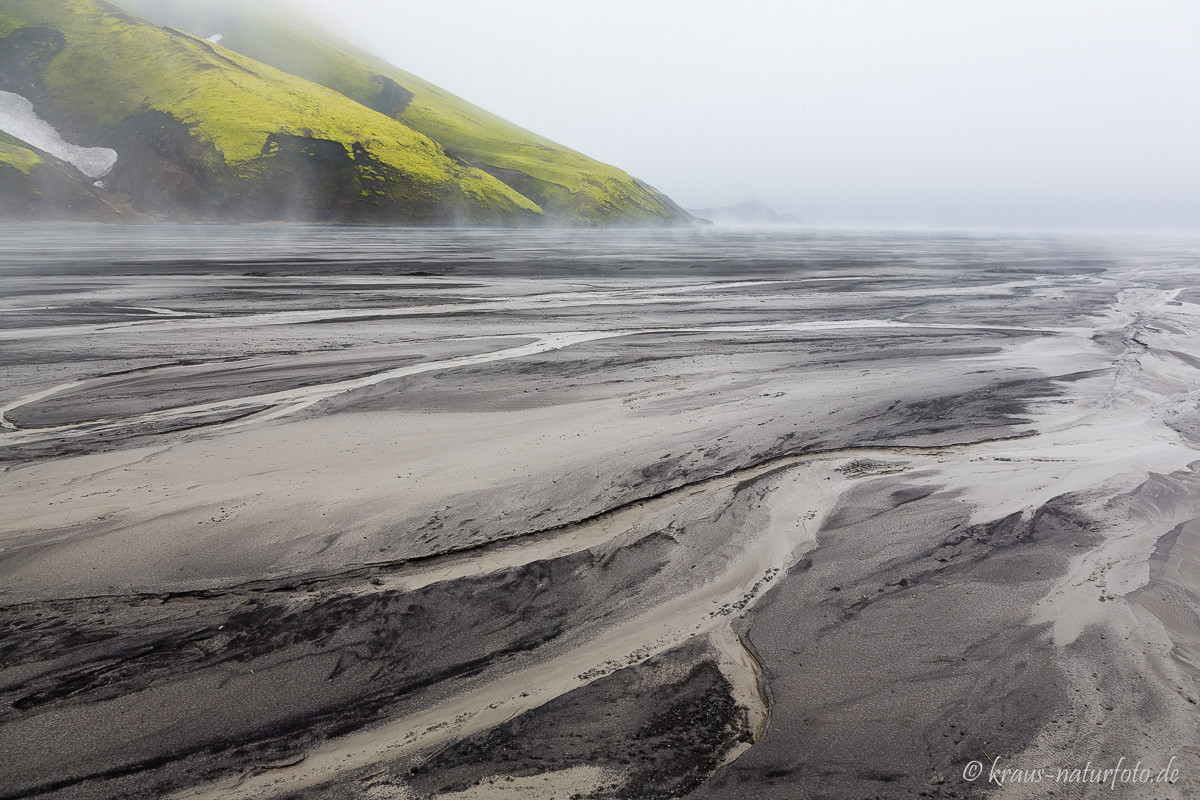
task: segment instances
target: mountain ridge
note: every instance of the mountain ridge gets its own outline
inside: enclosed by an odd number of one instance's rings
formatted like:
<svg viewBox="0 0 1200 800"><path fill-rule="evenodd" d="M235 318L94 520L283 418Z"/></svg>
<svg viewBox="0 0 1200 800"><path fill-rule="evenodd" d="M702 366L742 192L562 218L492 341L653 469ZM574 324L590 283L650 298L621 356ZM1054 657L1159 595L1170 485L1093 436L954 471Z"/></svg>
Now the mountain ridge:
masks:
<svg viewBox="0 0 1200 800"><path fill-rule="evenodd" d="M265 24L253 10L242 13L232 4L202 6L210 12L223 9L233 24L245 19L260 32L239 36L236 24L216 43L194 33L144 19L106 0L9 0L0 10L0 88L33 101L37 113L74 145L110 147L120 155L104 186L142 213L177 220L281 220L382 223L583 224L687 223L691 218L670 201L619 170L561 147L538 169L522 169L519 162L493 158L481 165L472 160L471 137L456 133L461 128L522 130L460 100L437 103L437 88L411 75L412 92L390 76L371 72L372 65L307 33L279 34L286 26ZM265 63L226 46L242 39L270 44L282 36L291 52L317 52L308 60L328 65L334 52L348 65L342 72L374 88L375 97L367 97L362 86L341 91ZM454 145L450 147L399 119L416 103L415 116L443 121L426 125ZM543 175L556 168L578 183L556 194ZM548 147L530 133L521 144ZM356 92L382 112L349 95ZM338 47L353 48L329 34ZM390 74L409 75L392 66Z"/></svg>

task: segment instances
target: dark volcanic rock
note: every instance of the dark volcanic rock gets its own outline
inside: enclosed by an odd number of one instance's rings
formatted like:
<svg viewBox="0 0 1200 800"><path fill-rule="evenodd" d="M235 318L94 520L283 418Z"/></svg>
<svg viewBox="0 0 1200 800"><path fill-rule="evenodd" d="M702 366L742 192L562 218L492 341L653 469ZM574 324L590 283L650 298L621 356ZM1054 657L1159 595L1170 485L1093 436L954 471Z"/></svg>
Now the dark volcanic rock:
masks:
<svg viewBox="0 0 1200 800"><path fill-rule="evenodd" d="M40 93L39 80L43 68L63 50L66 42L61 32L52 29L37 27L27 27L18 29L0 39L0 89L20 94L27 97L35 96Z"/></svg>
<svg viewBox="0 0 1200 800"><path fill-rule="evenodd" d="M381 75L375 75L372 79L372 84L378 88L378 94L370 107L379 112L394 118L399 116L404 112L415 97L414 93L405 88L389 77Z"/></svg>
<svg viewBox="0 0 1200 800"><path fill-rule="evenodd" d="M112 189L128 196L134 207L144 212L164 217L185 216L198 219L213 219L226 216L224 201L231 192L234 178L224 166L224 160L216 150L191 133L189 127L170 115L156 111L147 111L126 119L103 137L104 145L118 151L119 157L109 180Z"/></svg>

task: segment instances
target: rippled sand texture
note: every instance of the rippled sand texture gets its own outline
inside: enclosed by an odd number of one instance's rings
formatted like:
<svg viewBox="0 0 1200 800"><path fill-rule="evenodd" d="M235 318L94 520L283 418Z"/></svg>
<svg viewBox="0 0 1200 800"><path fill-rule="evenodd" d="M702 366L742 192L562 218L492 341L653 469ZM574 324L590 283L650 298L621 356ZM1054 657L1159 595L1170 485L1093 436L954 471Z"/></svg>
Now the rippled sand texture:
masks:
<svg viewBox="0 0 1200 800"><path fill-rule="evenodd" d="M1 229L0 280L0 797L642 798L976 797L989 787L961 776L971 760L1054 770L1139 760L1157 770L1173 756L1181 778L1153 796L1189 797L1200 785L1197 660L1200 656L1200 297L1200 242L912 234L682 231L637 233L81 227ZM1044 797L1045 787L1011 785L1004 797ZM1059 786L1058 795L1085 797L1092 787Z"/></svg>

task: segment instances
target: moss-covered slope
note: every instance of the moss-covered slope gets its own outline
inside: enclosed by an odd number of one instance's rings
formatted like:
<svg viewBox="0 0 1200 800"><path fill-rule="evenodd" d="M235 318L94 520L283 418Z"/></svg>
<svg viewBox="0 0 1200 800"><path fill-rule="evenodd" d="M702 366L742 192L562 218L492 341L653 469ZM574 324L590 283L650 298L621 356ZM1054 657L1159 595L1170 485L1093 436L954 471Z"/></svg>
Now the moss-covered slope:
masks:
<svg viewBox="0 0 1200 800"><path fill-rule="evenodd" d="M512 223L537 219L542 213L535 203L487 173L457 160L430 138L335 91L182 32L160 28L100 0L6 0L0 7L0 88L31 98L37 112L78 145L113 147L120 157L107 183L110 190L127 195L138 209L172 218L305 219L360 221L456 221Z"/></svg>
<svg viewBox="0 0 1200 800"><path fill-rule="evenodd" d="M105 193L92 185L90 181L68 165L19 141L0 131L0 219L13 220L40 220L81 218L116 221L126 215L109 203Z"/></svg>
<svg viewBox="0 0 1200 800"><path fill-rule="evenodd" d="M117 0L121 5L158 23L185 29L201 37L220 35L221 44L259 61L320 84L391 117L437 141L448 152L496 176L555 216L589 224L625 224L687 222L692 217L662 194L620 170L527 131L382 60L308 22L284 14L267 3L248 4L237 0Z"/></svg>
<svg viewBox="0 0 1200 800"><path fill-rule="evenodd" d="M36 168L46 163L42 157L23 143L0 131L0 166L28 176Z"/></svg>

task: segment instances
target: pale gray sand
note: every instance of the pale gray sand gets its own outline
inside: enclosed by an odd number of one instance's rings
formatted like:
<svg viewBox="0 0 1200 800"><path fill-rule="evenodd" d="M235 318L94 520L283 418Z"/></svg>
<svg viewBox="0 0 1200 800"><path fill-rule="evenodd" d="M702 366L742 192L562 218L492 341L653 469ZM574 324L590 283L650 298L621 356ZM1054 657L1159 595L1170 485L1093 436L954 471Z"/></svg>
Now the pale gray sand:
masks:
<svg viewBox="0 0 1200 800"><path fill-rule="evenodd" d="M1188 243L900 235L641 233L626 237L522 232L522 248L491 232L296 231L297 241L220 229L129 234L87 228L91 242L62 236L57 257L12 230L0 282L3 519L0 523L3 641L0 796L387 797L646 797L689 792L711 797L973 796L988 787L961 774L984 751L1029 767L1109 758L1180 759L1179 797L1196 781L1195 597L1189 584L1197 444L1200 308L1186 300L1200 250Z"/></svg>

